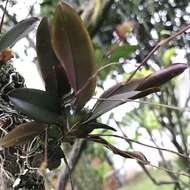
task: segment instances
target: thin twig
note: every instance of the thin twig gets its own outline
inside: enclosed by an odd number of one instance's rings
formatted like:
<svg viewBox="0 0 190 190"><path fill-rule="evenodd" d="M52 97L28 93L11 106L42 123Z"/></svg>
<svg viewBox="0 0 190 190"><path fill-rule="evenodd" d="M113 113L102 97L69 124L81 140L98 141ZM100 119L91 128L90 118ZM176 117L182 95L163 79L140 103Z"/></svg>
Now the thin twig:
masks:
<svg viewBox="0 0 190 190"><path fill-rule="evenodd" d="M160 185L167 185L165 184L170 185L175 184L178 182L176 181L158 181L153 177L149 171L145 166L145 165L139 163L143 170L149 178L154 184L159 186Z"/></svg>
<svg viewBox="0 0 190 190"><path fill-rule="evenodd" d="M129 77L127 81L125 82L127 83L133 78L136 73L147 61L153 54L154 53L163 45L167 43L179 35L180 35L186 31L186 30L190 29L190 24L189 24L177 32L173 34L167 38L162 40L155 45L154 47L148 54L144 59L142 62ZM89 78L85 84L77 91L75 96L79 96L79 95L89 84L97 75L99 72L105 69L110 66L114 65L118 65L118 62L113 62L115 63L112 63L108 65L106 65L97 70L94 74L90 77Z"/></svg>
<svg viewBox="0 0 190 190"><path fill-rule="evenodd" d="M71 169L70 168L66 157L64 153L63 155L63 158L66 166L68 170L68 173L71 185L71 190L74 190L74 187L71 174Z"/></svg>
<svg viewBox="0 0 190 190"><path fill-rule="evenodd" d="M81 155L82 151L86 144L86 141L77 139L74 144L68 158L68 164L70 171L69 171L67 166L64 170L62 170L58 176L57 184L56 186L56 190L61 190L65 189L67 182L68 179L70 174L72 173L75 168L76 165Z"/></svg>
<svg viewBox="0 0 190 190"><path fill-rule="evenodd" d="M182 34L189 29L190 29L190 24L188 24L188 25L181 29L177 32L173 33L172 35L167 38L162 40L156 44L153 48L144 59L142 62L129 77L126 83L127 83L133 78L136 73L148 60L161 46L167 43L172 40L178 36Z"/></svg>
<svg viewBox="0 0 190 190"><path fill-rule="evenodd" d="M152 146L153 145L148 145L144 143L131 139L127 138L128 137L124 137L117 135L115 135L111 134L113 135L107 134L95 134L96 136L109 137L113 137L118 138L131 142L145 146L150 148L154 148L155 149L164 151L172 153L184 158L189 159L190 159L190 157L187 156L178 152L164 148Z"/></svg>
<svg viewBox="0 0 190 190"><path fill-rule="evenodd" d="M116 62L111 62L113 63L110 63L101 67L90 77L88 79L82 87L76 92L75 96L79 96L81 92L85 90L91 81L95 79L98 74L105 69L109 67L114 65L118 65L120 63Z"/></svg>
<svg viewBox="0 0 190 190"><path fill-rule="evenodd" d="M183 176L190 177L190 174L183 172L174 171L169 169L164 168L159 166L156 166L150 163L146 164L152 167L163 171L166 172L172 173L179 176Z"/></svg>
<svg viewBox="0 0 190 190"><path fill-rule="evenodd" d="M15 16L10 15L6 9L5 11L5 8L1 5L0 4L0 9L5 12L5 14L13 23L14 24L16 25L18 23Z"/></svg>
<svg viewBox="0 0 190 190"><path fill-rule="evenodd" d="M3 13L1 20L0 27L0 33L1 33L3 25L4 19L5 16L8 3L9 0L6 0L6 1Z"/></svg>
<svg viewBox="0 0 190 190"><path fill-rule="evenodd" d="M122 128L123 127L120 127L119 123L112 115L112 118L121 132L123 136L127 139L128 139L127 135L125 133ZM126 140L128 143L130 147L131 149L132 147L132 143L131 142Z"/></svg>
<svg viewBox="0 0 190 190"><path fill-rule="evenodd" d="M156 166L150 163L149 161L145 160L142 159L132 155L132 154L125 151L125 154L129 156L129 158L133 158L134 159L140 163L146 165L148 165L154 168L161 170L165 172L169 172L179 176L183 176L190 177L190 174L183 172L174 171L169 169L164 168L159 166ZM87 139L87 140L95 142L102 144L107 148L110 149L109 145L108 147L107 144L104 144L104 142L102 143L103 142L96 139L93 139L93 135L90 135L90 137L85 139ZM99 135L94 135L94 137L98 137L100 135L98 134ZM106 142L108 142L103 139L102 140ZM108 144L112 146L114 145ZM113 153L115 153L114 150ZM105 134L104 136L106 136Z"/></svg>
<svg viewBox="0 0 190 190"><path fill-rule="evenodd" d="M45 132L45 145L44 150L45 148L44 153L44 161L46 165L47 168L48 164L48 146L47 148L48 144L48 132L46 127Z"/></svg>

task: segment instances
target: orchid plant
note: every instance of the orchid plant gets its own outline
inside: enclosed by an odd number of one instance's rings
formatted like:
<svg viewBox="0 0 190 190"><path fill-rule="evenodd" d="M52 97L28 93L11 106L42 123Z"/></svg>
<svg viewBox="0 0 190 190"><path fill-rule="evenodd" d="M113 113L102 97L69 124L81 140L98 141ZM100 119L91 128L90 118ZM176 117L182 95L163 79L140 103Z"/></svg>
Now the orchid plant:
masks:
<svg viewBox="0 0 190 190"><path fill-rule="evenodd" d="M36 48L40 71L45 84L46 91L27 88L18 88L13 90L8 93L9 100L15 109L33 119L32 121L19 125L10 131L4 137L0 139L0 145L6 148L26 144L35 137L38 143L42 143L45 131L47 131L48 137L48 142L53 142L56 147L59 147L57 150L62 151L60 147L61 143L71 143L76 139L83 139L101 144L112 151L114 153L126 158L134 158L140 160L145 164L148 162L145 156L141 152L133 151L124 151L117 148L102 137L93 133L94 129L100 129L116 131L113 127L107 125L99 122L98 118L105 113L126 102L140 98L156 92L160 91L160 86L181 73L187 68L187 65L178 63L169 66L157 72L151 74L143 78L132 79L118 83L105 91L97 100L92 109L89 110L86 106L87 102L92 99L95 92L97 69L94 50L89 34L77 12L69 5L64 2L60 2L57 6L54 15L53 20L50 22L47 17L42 18L37 30L36 41ZM37 20L37 18L31 18L20 23L12 30L6 34L0 41L0 50L2 55L5 49L11 47L20 36L20 35L29 30ZM2 58L1 62L5 61Z"/></svg>

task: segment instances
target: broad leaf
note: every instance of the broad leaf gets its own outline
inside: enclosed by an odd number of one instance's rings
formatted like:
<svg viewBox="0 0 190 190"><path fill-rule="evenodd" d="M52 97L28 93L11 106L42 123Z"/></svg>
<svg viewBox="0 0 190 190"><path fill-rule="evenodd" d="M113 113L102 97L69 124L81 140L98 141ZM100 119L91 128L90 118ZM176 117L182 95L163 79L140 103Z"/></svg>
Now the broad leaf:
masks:
<svg viewBox="0 0 190 190"><path fill-rule="evenodd" d="M78 109L81 109L89 99L90 99L94 92L96 82L95 78L89 80L95 72L95 56L91 41L88 33L82 21L76 11L71 7L67 3L61 2L57 7L55 13L52 26L52 42L53 48L56 54L62 65L65 70L71 85L75 92L78 96L77 97L76 104ZM78 94L78 90L80 93Z"/></svg>
<svg viewBox="0 0 190 190"><path fill-rule="evenodd" d="M41 73L44 80L46 89L50 94L60 96L60 97L64 95L70 91L70 86L67 79L64 69L61 67L60 63L55 54L52 48L51 43L50 34L50 30L48 22L48 20L45 16L41 21L38 27L36 39L37 52L39 63L39 69Z"/></svg>
<svg viewBox="0 0 190 190"><path fill-rule="evenodd" d="M89 119L85 122L88 122L94 119L95 119L105 113L120 105L125 103L131 99L137 99L148 95L152 93L158 92L161 89L157 88L150 88L143 91L130 91L119 94L116 94L112 96L106 97L108 98L103 98L97 101L92 111L92 114Z"/></svg>
<svg viewBox="0 0 190 190"><path fill-rule="evenodd" d="M53 123L57 123L60 115L61 110L60 105L60 101L59 99L49 95L47 92L35 89L19 88L20 89L15 89L8 94L9 98L12 103L18 110L34 119L42 122Z"/></svg>
<svg viewBox="0 0 190 190"><path fill-rule="evenodd" d="M123 44L122 46L118 46L118 47L112 50L111 49L109 60L108 58L109 62L115 62L119 60L121 58L126 58L137 49L137 46L131 45L127 43Z"/></svg>
<svg viewBox="0 0 190 190"><path fill-rule="evenodd" d="M106 90L100 97L101 98L106 98L110 96L117 95L115 94L120 94L132 91L135 91L138 87L140 83L141 83L143 79L141 78L137 79L134 79L127 83L126 82L126 81L118 83L115 85Z"/></svg>
<svg viewBox="0 0 190 190"><path fill-rule="evenodd" d="M162 61L164 65L168 65L170 63L172 56L174 56L176 52L176 49L172 47L172 48L167 49L164 53L162 57Z"/></svg>
<svg viewBox="0 0 190 190"><path fill-rule="evenodd" d="M187 69L187 65L186 64L182 64L178 63L180 64L172 64L167 67L148 76L144 78L138 87L137 90L142 90L154 87L162 86L161 85L167 82L178 75L182 73Z"/></svg>
<svg viewBox="0 0 190 190"><path fill-rule="evenodd" d="M103 98L103 99L108 98L115 95L120 94L127 93L132 91L136 91L137 88L142 81L144 79L140 78L138 79L134 79L127 83L126 82L126 81L118 83L115 85L111 87L105 91L104 92L100 97L100 99ZM101 104L102 100L98 100L96 103L95 107L98 107L99 104Z"/></svg>
<svg viewBox="0 0 190 190"><path fill-rule="evenodd" d="M95 119L103 114L120 105L124 103L133 97L139 94L141 92L139 91L131 91L126 93L120 94L116 94L118 95L111 96L107 99L99 100L95 105L92 111L92 115L90 117L86 122L88 122L94 119Z"/></svg>
<svg viewBox="0 0 190 190"><path fill-rule="evenodd" d="M100 96L100 100L98 100L93 109L93 113L87 121L89 121L96 118L105 113L127 101L129 99L135 99L146 96L146 95L159 91L159 86L163 84L171 79L176 76L182 73L187 67L187 65L183 64L173 64L169 66L144 78L128 81L130 82L125 82L119 83L110 88L106 91Z"/></svg>
<svg viewBox="0 0 190 190"><path fill-rule="evenodd" d="M118 94L120 94L132 91L143 91L152 88L158 87L165 83L174 77L182 73L187 67L187 65L185 64L173 64L169 66L156 72L149 75L143 78L134 79L128 82L125 81L118 83L107 90L99 97L101 98L105 98Z"/></svg>
<svg viewBox="0 0 190 190"><path fill-rule="evenodd" d="M53 66L59 62L53 51L51 47L50 34L48 22L48 20L45 16L41 21L39 25L37 30L36 41L36 47L39 64L39 69L41 73L43 80L44 80L46 89L49 93L58 95L57 94L57 87L56 74Z"/></svg>
<svg viewBox="0 0 190 190"><path fill-rule="evenodd" d="M150 94L155 93L160 91L160 88L158 87L152 87L154 88L149 88L142 91L138 91L140 92L136 95L130 98L131 99L138 99L146 96Z"/></svg>
<svg viewBox="0 0 190 190"><path fill-rule="evenodd" d="M17 126L13 129L5 136L0 140L0 145L8 148L8 147L25 144L26 143L43 132L44 132L47 127L47 124L45 124L34 122L28 122L30 123L25 123Z"/></svg>
<svg viewBox="0 0 190 190"><path fill-rule="evenodd" d="M60 62L59 63L55 65L54 69L55 69L56 76L57 86L58 96L61 97L65 95L70 92L71 92L71 87L70 85L67 77L65 71L61 65Z"/></svg>
<svg viewBox="0 0 190 190"><path fill-rule="evenodd" d="M36 22L38 21L38 18L36 17L31 17L31 18L23 20L17 24L9 31L5 34L4 35L0 40L0 51L6 48L11 47L19 40L29 33L34 27Z"/></svg>

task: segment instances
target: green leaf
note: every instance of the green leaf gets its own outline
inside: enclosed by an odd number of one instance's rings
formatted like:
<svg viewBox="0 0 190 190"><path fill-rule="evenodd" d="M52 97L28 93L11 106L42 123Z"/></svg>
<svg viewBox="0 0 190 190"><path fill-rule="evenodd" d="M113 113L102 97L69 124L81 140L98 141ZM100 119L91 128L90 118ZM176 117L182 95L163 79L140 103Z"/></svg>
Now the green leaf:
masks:
<svg viewBox="0 0 190 190"><path fill-rule="evenodd" d="M48 125L46 124L39 123L35 122L28 122L30 123L25 123L17 126L13 129L5 136L0 140L0 145L7 148L10 147L18 145L21 145L26 143L35 137L43 132L44 132Z"/></svg>
<svg viewBox="0 0 190 190"><path fill-rule="evenodd" d="M131 45L127 43L124 44L120 46L119 46L110 52L109 62L116 62L121 58L126 58L137 49L137 46Z"/></svg>
<svg viewBox="0 0 190 190"><path fill-rule="evenodd" d="M11 102L18 110L27 115L38 121L49 123L57 123L59 119L61 112L60 103L60 99L57 98L49 95L47 92L35 89L19 88L20 89L15 89L8 94L9 98Z"/></svg>
<svg viewBox="0 0 190 190"><path fill-rule="evenodd" d="M43 17L38 27L36 39L36 44L37 54L39 62L39 69L41 73L44 80L46 89L50 94L55 95L60 97L65 95L66 94L70 91L70 86L64 70L56 56L52 48L50 36L50 30L47 17Z"/></svg>
<svg viewBox="0 0 190 190"><path fill-rule="evenodd" d="M95 72L95 55L91 41L88 33L81 19L75 10L67 4L62 1L57 7L55 13L52 26L52 42L53 48L57 56L66 72L70 83L75 93L80 92L77 97L76 104L78 109L81 109L89 99L90 99L94 92L96 84L95 78L90 79Z"/></svg>
<svg viewBox="0 0 190 190"><path fill-rule="evenodd" d="M96 64L100 66L102 66L102 61L104 56L101 49L100 48L96 48L95 50L95 54Z"/></svg>
<svg viewBox="0 0 190 190"><path fill-rule="evenodd" d="M29 33L34 27L36 22L38 21L38 18L36 17L33 17L23 20L17 24L9 31L5 34L4 34L0 40L0 51L6 48L11 47L19 40Z"/></svg>
<svg viewBox="0 0 190 190"><path fill-rule="evenodd" d="M176 53L176 49L174 48L170 48L168 49L164 52L162 60L164 65L168 65L170 62L172 56Z"/></svg>
<svg viewBox="0 0 190 190"><path fill-rule="evenodd" d="M143 108L144 107L142 115L140 117L143 122L144 125L142 126L149 129L157 129L159 126L158 119L152 110L146 105L146 107L144 104Z"/></svg>

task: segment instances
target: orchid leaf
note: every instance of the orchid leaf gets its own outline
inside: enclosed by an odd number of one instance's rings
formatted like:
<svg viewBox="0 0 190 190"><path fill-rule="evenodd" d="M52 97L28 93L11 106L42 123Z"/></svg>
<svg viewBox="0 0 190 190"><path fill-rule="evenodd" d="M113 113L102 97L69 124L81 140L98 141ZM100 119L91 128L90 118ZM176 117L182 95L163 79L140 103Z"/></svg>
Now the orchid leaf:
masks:
<svg viewBox="0 0 190 190"><path fill-rule="evenodd" d="M49 26L47 17L44 17L41 21L38 27L36 40L37 52L39 63L39 69L41 73L44 80L46 89L49 93L53 95L60 96L60 97L64 95L70 91L70 86L68 81L64 70L61 66L59 61L56 56L53 50L51 45L50 32L50 26Z"/></svg>
<svg viewBox="0 0 190 190"><path fill-rule="evenodd" d="M83 125L79 125L76 127L75 127L72 129L71 130L68 135L68 136L77 137L85 137L95 129L102 129L116 131L115 129L107 125L93 121L88 123L87 123Z"/></svg>
<svg viewBox="0 0 190 190"><path fill-rule="evenodd" d="M81 19L75 10L67 4L62 1L57 7L55 13L52 26L52 42L53 48L58 58L62 65L65 70L72 88L74 89L74 92L79 95L77 96L76 103L77 109L81 109L94 93L96 82L95 78L91 78L95 71L95 55L91 41L88 33ZM77 91L81 92L78 94Z"/></svg>
<svg viewBox="0 0 190 190"><path fill-rule="evenodd" d="M163 84L167 82L178 75L182 73L187 69L187 65L185 64L177 63L179 64L172 64L167 67L150 75L144 78L138 87L137 90L143 90L148 88L161 86Z"/></svg>
<svg viewBox="0 0 190 190"><path fill-rule="evenodd" d="M118 83L107 90L99 97L102 98L107 98L110 96L117 95L115 94L120 94L132 91L143 91L151 88L160 87L160 86L174 77L182 73L187 67L187 65L185 64L173 64L157 72L151 74L146 77L142 78L135 79L131 80L128 82L125 81Z"/></svg>
<svg viewBox="0 0 190 190"><path fill-rule="evenodd" d="M47 127L47 124L45 124L34 122L31 122L27 123L21 124L17 126L13 129L5 136L0 140L0 145L7 148L10 147L18 145L21 145L26 143L32 139L33 138L39 135L43 132L44 132Z"/></svg>
<svg viewBox="0 0 190 190"><path fill-rule="evenodd" d="M142 93L139 91L132 91L125 93L121 94L113 95L115 96L110 96L110 97L106 99L106 98L102 100L100 99L95 105L92 111L92 115L90 116L86 122L88 122L99 117L100 116L105 113L120 105L124 103L133 97L139 94L140 93Z"/></svg>
<svg viewBox="0 0 190 190"><path fill-rule="evenodd" d="M160 91L159 90L159 86L163 84L171 79L176 76L182 73L187 67L187 65L183 64L173 64L144 78L137 79L126 82L119 83L114 86L110 88L106 91L100 96L100 100L98 100L93 109L93 113L87 121L89 121L96 118L105 113L127 101L129 99L135 99L140 98L152 93Z"/></svg>
<svg viewBox="0 0 190 190"><path fill-rule="evenodd" d="M149 163L149 162L146 157L142 152L136 151L125 151L121 150L118 148L114 146L106 140L103 138L97 135L89 135L88 140L104 145L107 149L111 150L113 153L121 156L125 158L128 158L135 159L140 162L140 163L145 165Z"/></svg>
<svg viewBox="0 0 190 190"><path fill-rule="evenodd" d="M51 46L49 26L47 17L44 17L41 21L39 25L37 30L36 41L36 47L39 64L39 69L43 79L45 83L46 90L52 94L56 94L57 96L57 87L56 74L53 66L59 62L52 49Z"/></svg>
<svg viewBox="0 0 190 190"><path fill-rule="evenodd" d="M36 17L33 17L23 20L15 25L13 28L3 35L1 39L0 40L0 51L6 48L12 47L16 42L28 34L35 26L35 24L38 20L38 18Z"/></svg>
<svg viewBox="0 0 190 190"><path fill-rule="evenodd" d="M101 99L97 101L94 107L92 112L93 112L89 119L88 117L88 119L87 122L97 118L98 117L107 112L120 105L125 103L131 99L137 99L148 95L152 93L158 92L161 89L157 88L150 88L143 91L130 91L119 94L116 94L112 96L110 96L106 98L99 98Z"/></svg>
<svg viewBox="0 0 190 190"><path fill-rule="evenodd" d="M11 102L18 110L27 115L38 121L50 123L57 123L60 115L61 110L60 105L60 99L57 98L49 95L47 92L35 89L19 88L20 89L15 89L8 94L9 98Z"/></svg>
<svg viewBox="0 0 190 190"><path fill-rule="evenodd" d="M106 90L100 97L101 98L108 98L110 96L117 95L115 94L120 94L132 91L135 91L139 85L142 81L144 79L140 78L138 79L134 79L128 82L129 83L124 82L126 81L118 83L115 85Z"/></svg>

